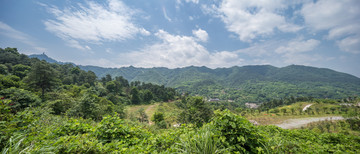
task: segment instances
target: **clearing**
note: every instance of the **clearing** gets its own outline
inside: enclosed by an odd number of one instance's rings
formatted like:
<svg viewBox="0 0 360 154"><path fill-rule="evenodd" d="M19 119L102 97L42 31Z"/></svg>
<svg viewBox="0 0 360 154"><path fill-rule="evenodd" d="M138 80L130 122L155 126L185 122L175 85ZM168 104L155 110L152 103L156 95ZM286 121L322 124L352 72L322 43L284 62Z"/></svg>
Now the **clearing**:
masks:
<svg viewBox="0 0 360 154"><path fill-rule="evenodd" d="M340 116L332 116L328 117L313 117L305 118L293 119L289 119L284 121L280 124L275 124L275 125L280 127L284 129L288 129L299 128L306 125L307 124L313 122L328 120L343 120L344 118Z"/></svg>

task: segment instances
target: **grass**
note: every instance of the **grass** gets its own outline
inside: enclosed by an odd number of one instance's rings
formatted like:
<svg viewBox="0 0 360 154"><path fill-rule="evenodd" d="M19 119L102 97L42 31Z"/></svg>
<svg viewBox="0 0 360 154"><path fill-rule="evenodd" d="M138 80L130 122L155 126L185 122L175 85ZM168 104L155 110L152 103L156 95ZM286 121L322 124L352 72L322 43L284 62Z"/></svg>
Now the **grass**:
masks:
<svg viewBox="0 0 360 154"><path fill-rule="evenodd" d="M341 105L333 104L318 103L306 102L299 102L291 105L285 106L284 106L269 110L269 112L265 112L250 114L245 115L246 118L250 120L254 120L258 122L260 125L264 125L279 124L286 120L291 119L313 117L338 116L342 114L337 111L333 112L329 109L332 108L339 108L340 106ZM314 104L313 105L309 107L310 113L304 112L302 110L305 106L310 104ZM277 108L278 112L276 113L270 113L275 111ZM286 113L281 112L284 109L286 109ZM324 112L324 108L325 106L326 110ZM294 109L292 113L292 108Z"/></svg>
<svg viewBox="0 0 360 154"><path fill-rule="evenodd" d="M186 134L184 134L180 137L181 143L177 144L177 148L178 153L183 153L202 154L208 154L224 153L228 153L227 149L221 148L216 145L220 145L220 141L218 138L214 137L213 130L208 126L202 128L197 132L190 132Z"/></svg>
<svg viewBox="0 0 360 154"><path fill-rule="evenodd" d="M324 121L314 122L308 124L304 127L301 128L303 129L307 129L312 130L316 132L323 133L323 132L334 133L339 133L350 134L356 136L360 136L360 131L358 126L359 124L355 125L357 124L349 121L354 121L358 123L359 121L359 119L349 119L345 120L340 120L334 121L328 120Z"/></svg>
<svg viewBox="0 0 360 154"><path fill-rule="evenodd" d="M145 105L136 105L126 106L125 110L126 110L127 115L129 115L133 114L137 115L139 110L142 108L144 109L147 116L150 124L154 124L153 123L151 120L151 119L155 112L161 112L165 114L165 121L169 124L175 124L176 122L177 116L181 111L175 104L175 102L157 102L157 103Z"/></svg>

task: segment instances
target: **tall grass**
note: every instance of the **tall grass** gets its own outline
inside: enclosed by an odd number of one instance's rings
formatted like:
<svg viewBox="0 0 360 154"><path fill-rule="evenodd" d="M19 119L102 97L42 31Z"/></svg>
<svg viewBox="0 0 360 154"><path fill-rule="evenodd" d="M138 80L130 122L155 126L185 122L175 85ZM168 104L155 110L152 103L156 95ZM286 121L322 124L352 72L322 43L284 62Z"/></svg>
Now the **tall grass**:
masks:
<svg viewBox="0 0 360 154"><path fill-rule="evenodd" d="M29 150L31 150L32 146L32 145L29 146L24 148L22 145L22 142L27 138L20 134L16 134L18 135L11 136L8 142L6 147L4 147L1 153L4 154L18 154L25 153Z"/></svg>
<svg viewBox="0 0 360 154"><path fill-rule="evenodd" d="M178 153L182 153L201 154L213 154L222 153L226 152L226 149L222 148L219 147L220 144L219 139L217 139L209 126L205 126L198 131L196 132L190 132L181 136L181 143L177 144L177 148L176 148Z"/></svg>

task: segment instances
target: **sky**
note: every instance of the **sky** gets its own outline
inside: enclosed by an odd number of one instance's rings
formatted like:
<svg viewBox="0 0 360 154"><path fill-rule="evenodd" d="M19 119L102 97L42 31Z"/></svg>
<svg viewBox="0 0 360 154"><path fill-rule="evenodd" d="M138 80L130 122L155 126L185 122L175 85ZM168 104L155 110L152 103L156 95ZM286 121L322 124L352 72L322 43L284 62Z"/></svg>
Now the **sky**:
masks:
<svg viewBox="0 0 360 154"><path fill-rule="evenodd" d="M179 68L190 66L206 66L212 68L252 65L272 65L278 67L282 67L294 64L333 69L360 77L360 0L209 0L73 0L0 0L0 48L15 47L21 52L28 55L45 53L50 57L63 62L71 62L82 65L91 65L105 67L123 67L130 66L150 68L157 67Z"/></svg>

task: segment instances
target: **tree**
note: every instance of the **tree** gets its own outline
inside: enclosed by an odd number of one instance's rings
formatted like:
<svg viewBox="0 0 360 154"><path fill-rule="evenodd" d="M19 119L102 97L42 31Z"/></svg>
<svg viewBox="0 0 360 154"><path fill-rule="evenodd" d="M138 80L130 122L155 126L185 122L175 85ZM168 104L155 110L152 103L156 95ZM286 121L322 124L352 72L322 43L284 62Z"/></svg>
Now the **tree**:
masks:
<svg viewBox="0 0 360 154"><path fill-rule="evenodd" d="M11 108L15 111L17 111L25 108L31 106L36 106L40 104L40 100L37 95L34 94L29 91L13 87L6 89L0 91L0 95L5 97L5 99L7 99L11 100Z"/></svg>
<svg viewBox="0 0 360 154"><path fill-rule="evenodd" d="M148 117L145 112L144 108L142 108L138 110L139 116L138 118L139 122L146 122L147 124L148 120Z"/></svg>
<svg viewBox="0 0 360 154"><path fill-rule="evenodd" d="M335 107L331 107L330 109L334 115L336 108Z"/></svg>
<svg viewBox="0 0 360 154"><path fill-rule="evenodd" d="M329 107L325 106L323 108L324 113L326 113L326 112L328 108Z"/></svg>
<svg viewBox="0 0 360 154"><path fill-rule="evenodd" d="M96 82L97 77L95 73L91 71L88 71L86 76L85 81L86 82L93 86L95 85L95 80Z"/></svg>
<svg viewBox="0 0 360 154"><path fill-rule="evenodd" d="M0 75L0 89L4 89L14 87L19 87L21 84L20 78L17 76L13 75L9 75L5 76L6 75Z"/></svg>
<svg viewBox="0 0 360 154"><path fill-rule="evenodd" d="M153 116L152 121L155 121L153 122L157 123L164 120L164 114L161 112L155 112Z"/></svg>
<svg viewBox="0 0 360 154"><path fill-rule="evenodd" d="M117 76L116 78L115 76L115 80L119 82L120 82L123 87L129 87L129 83L128 80L127 80L121 76Z"/></svg>
<svg viewBox="0 0 360 154"><path fill-rule="evenodd" d="M12 69L13 74L21 78L21 79L25 77L28 72L31 68L32 67L20 64L16 64L18 65L13 66L13 71Z"/></svg>
<svg viewBox="0 0 360 154"><path fill-rule="evenodd" d="M293 116L295 112L295 108L291 108L291 112Z"/></svg>
<svg viewBox="0 0 360 154"><path fill-rule="evenodd" d="M112 78L110 74L107 74L105 78L106 83L107 82L112 81Z"/></svg>
<svg viewBox="0 0 360 154"><path fill-rule="evenodd" d="M205 102L202 97L195 96L197 97L191 97L183 98L181 103L182 103L181 107L184 109L183 112L180 113L178 117L178 121L182 123L192 123L199 127L203 125L203 123L209 122L213 114L212 110L210 108Z"/></svg>
<svg viewBox="0 0 360 154"><path fill-rule="evenodd" d="M25 81L25 83L26 81L29 85L41 90L42 97L43 97L46 91L50 91L59 81L57 77L58 74L57 73L55 69L51 67L52 66L44 61L38 61L32 66L31 70L28 75Z"/></svg>
<svg viewBox="0 0 360 154"><path fill-rule="evenodd" d="M165 113L159 112L155 112L153 116L152 121L154 121L156 126L158 126L160 128L166 128L167 125L165 121L164 114Z"/></svg>
<svg viewBox="0 0 360 154"><path fill-rule="evenodd" d="M105 86L107 90L111 93L120 94L121 92L121 87L122 89L120 82L116 81L110 81L108 82L107 82Z"/></svg>
<svg viewBox="0 0 360 154"><path fill-rule="evenodd" d="M69 117L70 116L81 117L86 119L90 118L94 120L101 120L103 115L110 114L113 112L113 107L114 107L113 103L108 100L104 98L99 97L94 94L89 93L85 93L84 95L79 101L74 108L70 109L70 112L68 112Z"/></svg>
<svg viewBox="0 0 360 154"><path fill-rule="evenodd" d="M140 95L139 94L139 90L135 87L133 87L130 93L131 95L131 103L135 105L137 105L141 103Z"/></svg>
<svg viewBox="0 0 360 154"><path fill-rule="evenodd" d="M7 69L8 70L7 66L3 64L0 64L0 74L2 74L6 75L8 73Z"/></svg>
<svg viewBox="0 0 360 154"><path fill-rule="evenodd" d="M286 108L282 108L281 111L281 113L282 111L284 116L287 112L287 109Z"/></svg>
<svg viewBox="0 0 360 154"><path fill-rule="evenodd" d="M151 91L149 90L145 90L143 98L144 102L149 103L154 97Z"/></svg>

